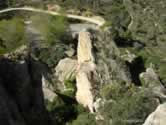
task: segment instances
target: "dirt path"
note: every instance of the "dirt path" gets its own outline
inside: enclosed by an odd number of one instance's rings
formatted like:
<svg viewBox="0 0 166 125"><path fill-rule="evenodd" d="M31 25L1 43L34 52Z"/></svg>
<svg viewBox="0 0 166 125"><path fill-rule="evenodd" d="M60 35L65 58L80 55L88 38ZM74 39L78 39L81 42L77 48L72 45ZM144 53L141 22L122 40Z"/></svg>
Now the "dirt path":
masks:
<svg viewBox="0 0 166 125"><path fill-rule="evenodd" d="M52 11L45 10L33 8L31 7L20 7L18 8L9 8L2 10L0 10L0 14L3 13L9 12L12 11L21 10L19 11L23 10L21 11L27 11L36 12L48 14L57 16L58 15L63 15L61 13ZM85 21L95 24L99 26L102 26L105 22L105 20L103 19L101 20L93 18L81 16L69 14L64 15L68 18L76 19Z"/></svg>

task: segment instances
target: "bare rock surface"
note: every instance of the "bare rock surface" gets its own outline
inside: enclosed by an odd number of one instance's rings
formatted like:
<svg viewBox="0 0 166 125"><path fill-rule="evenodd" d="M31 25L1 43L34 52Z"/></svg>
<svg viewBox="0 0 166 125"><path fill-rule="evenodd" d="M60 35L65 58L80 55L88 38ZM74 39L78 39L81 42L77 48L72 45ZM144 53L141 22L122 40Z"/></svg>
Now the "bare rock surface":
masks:
<svg viewBox="0 0 166 125"><path fill-rule="evenodd" d="M155 111L149 115L144 124L142 125L165 125L166 123L166 103L159 105Z"/></svg>
<svg viewBox="0 0 166 125"><path fill-rule="evenodd" d="M58 79L62 84L62 85L65 89L64 82L64 81L70 78L75 77L75 73L77 62L78 61L68 58L67 58L60 60L60 62L58 64L55 69L56 71L55 75L56 75Z"/></svg>
<svg viewBox="0 0 166 125"><path fill-rule="evenodd" d="M53 102L54 98L58 96L56 95L54 91L53 93L53 90L49 88L49 87L45 78L44 77L43 75L42 78L42 86L44 97L44 99L49 100L51 102Z"/></svg>
<svg viewBox="0 0 166 125"><path fill-rule="evenodd" d="M79 34L79 38L77 51L78 65L76 79L76 85L77 89L76 96L77 101L83 105L84 107L88 107L90 111L90 112L94 112L94 107L93 105L94 101L94 97L92 91L93 87L92 86L93 80L93 76L95 73L95 69L96 67L94 63L94 58L92 52L92 42L91 44L90 34L87 32L80 32Z"/></svg>
<svg viewBox="0 0 166 125"><path fill-rule="evenodd" d="M91 61L94 62L94 58L92 54L92 45L90 37L90 33L86 32L81 32L79 33L78 44L77 52L78 56L77 54L78 62L78 63L82 63L87 61Z"/></svg>

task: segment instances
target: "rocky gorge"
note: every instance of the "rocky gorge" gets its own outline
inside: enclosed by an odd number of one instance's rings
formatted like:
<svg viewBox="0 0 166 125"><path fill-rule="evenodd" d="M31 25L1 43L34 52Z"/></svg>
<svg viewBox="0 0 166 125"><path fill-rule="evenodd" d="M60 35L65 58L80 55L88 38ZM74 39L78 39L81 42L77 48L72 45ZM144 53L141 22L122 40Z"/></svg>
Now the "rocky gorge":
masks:
<svg viewBox="0 0 166 125"><path fill-rule="evenodd" d="M12 3L12 5L0 4L0 7L6 6L17 7L24 5L31 6L42 9L48 4L54 5L55 4L67 10L73 9L72 14L77 13L88 18L94 17L96 15L104 18L106 22L103 26L98 26L84 21L72 19L66 19L65 14L61 17L54 17L43 14L39 14L28 12L11 13L10 17L4 14L0 15L0 87L0 124L5 125L33 125L37 124L42 125L165 125L166 121L165 116L166 91L165 74L165 25L165 17L166 5L164 0L155 1L155 0L140 1L132 0L108 0L84 1L78 0L74 3L69 0L68 2L59 0L55 1L45 1L41 0L22 3L16 0L16 4ZM40 7L38 3L43 3ZM16 42L16 46L13 42Z"/></svg>

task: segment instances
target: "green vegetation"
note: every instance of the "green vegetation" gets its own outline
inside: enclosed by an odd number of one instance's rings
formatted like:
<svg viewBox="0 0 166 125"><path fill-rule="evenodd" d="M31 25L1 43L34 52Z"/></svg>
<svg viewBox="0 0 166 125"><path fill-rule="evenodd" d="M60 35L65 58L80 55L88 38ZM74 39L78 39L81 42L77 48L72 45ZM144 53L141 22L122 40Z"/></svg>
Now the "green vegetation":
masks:
<svg viewBox="0 0 166 125"><path fill-rule="evenodd" d="M43 62L49 66L50 67L52 67L56 65L60 59L64 58L65 56L66 45L59 42L56 42L56 44L52 46L45 48L39 48L39 49L35 54L39 60Z"/></svg>
<svg viewBox="0 0 166 125"><path fill-rule="evenodd" d="M76 87L76 80L75 75L74 77L72 72L69 77L65 79L64 83L66 88L66 90L62 93L73 98L75 97L76 91L77 90Z"/></svg>
<svg viewBox="0 0 166 125"><path fill-rule="evenodd" d="M25 44L26 39L25 38L24 32L25 34L25 32L23 20L19 18L14 18L10 20L4 20L0 21L0 54L8 53L9 52L13 51L19 47L20 46L24 44Z"/></svg>
<svg viewBox="0 0 166 125"><path fill-rule="evenodd" d="M144 64L147 69L152 63L156 71L160 77L162 82L166 85L166 58L165 43L166 39L165 34L166 29L165 16L165 11L160 4L165 0L158 0L157 2L149 0L107 0L52 0L45 1L45 2L58 4L65 10L74 9L75 13L81 14L85 12L90 15L92 13L104 17L107 21L103 27L100 28L110 27L111 32L107 37L109 38L102 38L100 44L95 46L96 53L101 53L96 61L100 60L107 62L102 64L97 68L101 69L100 74L103 75L101 80L105 82L104 79L105 75L112 76L106 78L108 82L110 80L120 81L120 77L121 73L117 73L126 66L120 58L117 49L117 53L114 52L117 48L110 44L114 39L115 43L119 40L124 47L120 48L124 54L126 49L127 49L136 55L143 58ZM142 125L145 119L156 107L156 100L150 96L145 87L142 80L142 86L139 88L132 84L119 82L100 86L101 87L100 94L104 103L99 110L101 114L104 118L103 125ZM40 34L42 39L39 47L31 51L39 61L42 61L54 70L56 65L59 61L61 59L65 57L65 51L67 50L69 38L66 33L66 29L68 24L64 16L53 17L43 14L38 14L30 17L32 21L31 25ZM75 96L76 90L75 77L69 77L64 82L66 89L63 93L61 93L55 98L53 102L46 101L46 107L54 123L60 125L96 125L95 116L87 112L83 107L76 103ZM14 18L6 20L0 20L0 55L11 52L15 50L26 42L24 22L21 18ZM3 4L8 7L30 5L34 7L46 7L46 4L42 1L35 2L22 0L8 0ZM116 60L118 64L113 64L114 60ZM128 71L124 71L124 75L128 73ZM94 39L96 37L94 33Z"/></svg>
<svg viewBox="0 0 166 125"><path fill-rule="evenodd" d="M56 3L57 3L64 7L69 8L73 8L74 6L74 9L83 9L96 8L96 10L99 6L99 4L100 0L94 0L96 1L92 0L74 0L76 1L70 0L65 0L67 1L61 0L57 0Z"/></svg>
<svg viewBox="0 0 166 125"><path fill-rule="evenodd" d="M83 113L79 115L78 115L77 119L72 122L73 123L67 124L65 125L96 125L96 123L95 118L93 114L90 114L86 112Z"/></svg>
<svg viewBox="0 0 166 125"><path fill-rule="evenodd" d="M55 45L55 43L65 32L65 30L67 26L67 22L65 18L66 17L60 16L56 17L45 15L35 15L30 18L32 21L32 26L36 28L38 30L39 30L42 36L43 38L44 36L44 41L46 45L46 46L50 46Z"/></svg>
<svg viewBox="0 0 166 125"><path fill-rule="evenodd" d="M70 98L68 98L68 96L63 95L65 96L59 96L55 97L55 98L53 102L49 102L47 99L45 102L48 112L49 111L53 124L68 125L85 125L85 122L86 124L87 125L95 125L95 120L94 115L89 114L82 105L77 104L71 101ZM70 101L68 102L67 100L69 99ZM86 119L86 122L85 121Z"/></svg>
<svg viewBox="0 0 166 125"><path fill-rule="evenodd" d="M41 37L40 46L37 51L34 52L35 56L40 60L45 63L50 67L51 67L55 66L58 62L58 61L64 57L65 57L65 51L67 47L67 45L65 45L68 40L65 39L68 39L66 33L66 29L68 25L66 20L65 17L61 16L56 17L40 14L42 15L37 15L31 16L32 24L33 27L40 33Z"/></svg>
<svg viewBox="0 0 166 125"><path fill-rule="evenodd" d="M156 101L149 96L147 95L146 91L142 88L143 89L138 89L137 87L129 85L124 84L126 83L119 84L115 83L111 85L107 85L101 90L101 94L106 100L110 100L105 103L104 106L101 107L100 111L104 117L104 125L135 125L142 124L149 113L151 113L156 107L157 106Z"/></svg>
<svg viewBox="0 0 166 125"><path fill-rule="evenodd" d="M162 82L164 82L162 83L166 85L166 69L165 64L166 66L166 60L165 62L164 58L166 55L165 50L161 50L163 49L159 47L148 47L146 48L145 46L145 48L139 51L137 51L133 49L133 51L131 51L137 55L137 56L141 56L143 58L145 67L148 68L152 63L154 66L154 67L158 74L161 79Z"/></svg>
<svg viewBox="0 0 166 125"><path fill-rule="evenodd" d="M54 102L50 102L47 100L45 100L45 104L48 111L51 112L52 111L57 107L61 105L65 105L64 104L63 100L59 97L55 97L53 101Z"/></svg>

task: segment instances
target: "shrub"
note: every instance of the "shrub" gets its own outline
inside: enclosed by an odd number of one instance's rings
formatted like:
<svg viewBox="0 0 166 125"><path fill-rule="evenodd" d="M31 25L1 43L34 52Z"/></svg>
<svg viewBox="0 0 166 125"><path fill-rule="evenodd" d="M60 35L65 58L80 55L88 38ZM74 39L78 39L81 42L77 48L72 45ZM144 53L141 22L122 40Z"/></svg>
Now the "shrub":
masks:
<svg viewBox="0 0 166 125"><path fill-rule="evenodd" d="M40 48L38 52L35 53L35 57L36 55L38 59L46 64L50 67L54 67L59 61L61 59L65 57L65 55L66 45L58 43L56 43L56 44L47 48Z"/></svg>
<svg viewBox="0 0 166 125"><path fill-rule="evenodd" d="M75 97L76 89L76 80L75 75L73 78L72 74L73 76L72 72L68 79L65 80L64 83L67 90L63 92L65 93L62 94L64 94L71 97Z"/></svg>

